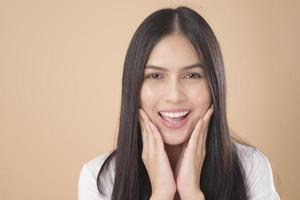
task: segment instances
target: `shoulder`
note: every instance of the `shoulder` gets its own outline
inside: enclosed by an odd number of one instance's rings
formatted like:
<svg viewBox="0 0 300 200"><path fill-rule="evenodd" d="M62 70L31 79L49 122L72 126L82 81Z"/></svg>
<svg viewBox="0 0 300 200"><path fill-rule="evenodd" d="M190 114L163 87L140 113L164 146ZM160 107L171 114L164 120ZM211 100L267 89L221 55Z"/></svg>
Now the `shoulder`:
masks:
<svg viewBox="0 0 300 200"><path fill-rule="evenodd" d="M110 154L112 152L105 152L90 160L89 160L82 165L79 177L78 188L78 199L81 200L87 199L92 200L100 200L104 199L100 194L97 187L97 177L101 167L106 159ZM108 182L105 188L110 190L111 186Z"/></svg>
<svg viewBox="0 0 300 200"><path fill-rule="evenodd" d="M94 177L97 177L99 171L101 167L106 159L110 154L112 152L107 152L100 154L96 157L90 160L83 164L82 169L82 170L86 170L90 172Z"/></svg>
<svg viewBox="0 0 300 200"><path fill-rule="evenodd" d="M266 199L275 200L280 199L276 191L274 184L272 169L271 165L267 157L257 148L237 143L235 144L239 158L243 167L246 178L251 200Z"/></svg>

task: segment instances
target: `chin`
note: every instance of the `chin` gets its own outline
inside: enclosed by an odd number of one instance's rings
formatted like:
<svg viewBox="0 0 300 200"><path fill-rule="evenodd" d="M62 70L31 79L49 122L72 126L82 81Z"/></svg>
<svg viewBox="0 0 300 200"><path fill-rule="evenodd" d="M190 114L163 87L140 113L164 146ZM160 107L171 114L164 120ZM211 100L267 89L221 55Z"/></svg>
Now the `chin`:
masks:
<svg viewBox="0 0 300 200"><path fill-rule="evenodd" d="M178 134L162 134L164 135L163 138L163 142L168 145L180 145L187 141L187 140L189 137L189 135L187 134L184 135L180 134L176 135Z"/></svg>

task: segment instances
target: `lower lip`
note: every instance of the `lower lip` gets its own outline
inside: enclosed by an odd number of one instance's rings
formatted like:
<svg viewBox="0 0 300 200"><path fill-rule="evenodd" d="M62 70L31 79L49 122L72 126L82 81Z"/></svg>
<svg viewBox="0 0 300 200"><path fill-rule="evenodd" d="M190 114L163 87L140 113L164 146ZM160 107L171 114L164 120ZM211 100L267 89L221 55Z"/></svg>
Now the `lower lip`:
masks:
<svg viewBox="0 0 300 200"><path fill-rule="evenodd" d="M190 112L185 118L179 121L177 121L171 122L164 119L160 116L160 118L163 124L169 128L176 129L183 127L186 123L190 115Z"/></svg>

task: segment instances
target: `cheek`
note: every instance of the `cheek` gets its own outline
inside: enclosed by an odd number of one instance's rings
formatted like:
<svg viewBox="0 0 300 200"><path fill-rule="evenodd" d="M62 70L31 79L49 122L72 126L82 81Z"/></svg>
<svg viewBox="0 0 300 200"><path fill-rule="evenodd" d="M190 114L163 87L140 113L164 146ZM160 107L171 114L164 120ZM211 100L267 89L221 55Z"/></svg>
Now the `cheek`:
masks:
<svg viewBox="0 0 300 200"><path fill-rule="evenodd" d="M158 101L159 97L158 91L153 87L151 87L148 85L144 84L141 89L141 107L145 109L146 111L150 111L155 106Z"/></svg>
<svg viewBox="0 0 300 200"><path fill-rule="evenodd" d="M193 102L194 109L198 111L196 112L201 112L198 114L204 114L206 110L207 110L211 103L211 95L208 86L204 85L200 86L202 87L197 88L197 90L194 90L190 92L189 98L191 102Z"/></svg>

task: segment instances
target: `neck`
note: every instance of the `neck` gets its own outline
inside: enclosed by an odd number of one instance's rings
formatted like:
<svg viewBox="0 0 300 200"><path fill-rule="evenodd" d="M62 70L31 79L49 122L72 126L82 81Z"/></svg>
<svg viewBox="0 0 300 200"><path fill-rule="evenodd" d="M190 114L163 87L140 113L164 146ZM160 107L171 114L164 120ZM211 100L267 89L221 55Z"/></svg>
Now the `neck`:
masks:
<svg viewBox="0 0 300 200"><path fill-rule="evenodd" d="M164 144L167 155L173 172L173 174L175 173L176 165L182 150L182 146L181 144L177 145L172 145ZM177 191L174 197L174 200L179 200L181 199L178 192Z"/></svg>
<svg viewBox="0 0 300 200"><path fill-rule="evenodd" d="M182 149L182 145L181 144L177 145L171 145L165 144L165 149L168 156L168 157L171 167L173 171L174 172L176 165L180 155Z"/></svg>

